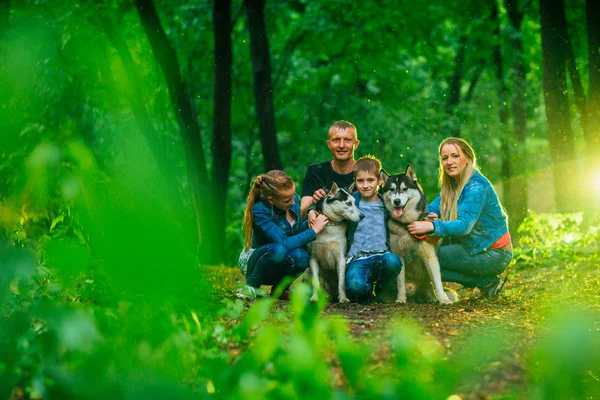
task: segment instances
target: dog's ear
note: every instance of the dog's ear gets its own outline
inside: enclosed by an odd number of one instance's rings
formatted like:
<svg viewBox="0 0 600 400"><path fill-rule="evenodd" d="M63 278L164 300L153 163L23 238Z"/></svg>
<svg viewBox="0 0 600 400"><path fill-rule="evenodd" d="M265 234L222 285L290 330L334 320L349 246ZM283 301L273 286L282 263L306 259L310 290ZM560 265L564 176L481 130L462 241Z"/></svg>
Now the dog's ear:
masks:
<svg viewBox="0 0 600 400"><path fill-rule="evenodd" d="M338 192L339 191L339 187L338 187L337 183L333 182L333 183L329 191L328 196L331 197L335 196Z"/></svg>
<svg viewBox="0 0 600 400"><path fill-rule="evenodd" d="M415 182L417 181L417 177L414 169L411 164L408 164L406 168L405 175Z"/></svg>
<svg viewBox="0 0 600 400"><path fill-rule="evenodd" d="M348 188L349 189L347 189L350 194L351 194L356 190L355 186L356 186L354 181Z"/></svg>
<svg viewBox="0 0 600 400"><path fill-rule="evenodd" d="M380 178L383 182L385 184L389 178L391 176L383 169L381 169L380 174Z"/></svg>

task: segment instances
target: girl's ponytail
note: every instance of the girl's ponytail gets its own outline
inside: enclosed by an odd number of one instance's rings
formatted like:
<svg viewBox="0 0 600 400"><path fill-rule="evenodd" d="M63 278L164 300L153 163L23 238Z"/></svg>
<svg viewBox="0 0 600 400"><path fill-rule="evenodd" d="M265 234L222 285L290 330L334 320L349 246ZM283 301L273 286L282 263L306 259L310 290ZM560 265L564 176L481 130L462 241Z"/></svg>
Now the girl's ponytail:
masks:
<svg viewBox="0 0 600 400"><path fill-rule="evenodd" d="M260 175L256 177L248 195L247 205L244 214L244 220L243 225L245 237L245 244L244 248L247 250L251 247L252 239L253 216L252 211L255 203L261 199L266 199L270 196L275 197L283 190L287 190L294 187L294 182L285 172L278 170L272 170L264 174Z"/></svg>

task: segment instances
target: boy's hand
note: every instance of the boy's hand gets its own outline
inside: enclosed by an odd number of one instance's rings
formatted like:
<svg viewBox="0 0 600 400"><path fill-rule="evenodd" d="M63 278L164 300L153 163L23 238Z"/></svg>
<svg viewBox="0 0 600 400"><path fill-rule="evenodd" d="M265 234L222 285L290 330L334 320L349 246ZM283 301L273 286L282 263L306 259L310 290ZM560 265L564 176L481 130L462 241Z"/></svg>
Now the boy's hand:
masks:
<svg viewBox="0 0 600 400"><path fill-rule="evenodd" d="M317 189L313 194L312 198L313 198L314 203L318 202L322 197L326 196L326 193L324 189Z"/></svg>
<svg viewBox="0 0 600 400"><path fill-rule="evenodd" d="M327 217L323 214L321 214L316 217L312 226L312 228L317 234L326 226L329 221Z"/></svg>

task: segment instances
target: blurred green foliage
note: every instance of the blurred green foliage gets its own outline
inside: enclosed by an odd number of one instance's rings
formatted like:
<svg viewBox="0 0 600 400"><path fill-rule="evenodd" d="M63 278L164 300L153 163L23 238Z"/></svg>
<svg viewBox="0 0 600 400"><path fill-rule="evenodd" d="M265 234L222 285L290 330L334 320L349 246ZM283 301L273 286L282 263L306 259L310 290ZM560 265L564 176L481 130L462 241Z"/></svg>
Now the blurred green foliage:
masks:
<svg viewBox="0 0 600 400"><path fill-rule="evenodd" d="M296 286L288 314L276 308L272 299L259 300L249 308L239 300L217 299L198 258L181 141L164 81L154 61L132 4L119 0L88 2L32 0L9 3L10 12L0 45L0 398L64 399L69 398L329 398L447 398L472 378L473 368L498 350L484 338L472 338L472 347L448 361L438 343L411 320L390 322L389 343L363 344L352 338L345 318L323 318L324 303L310 304L308 287ZM338 119L348 119L357 125L361 142L357 155L372 153L381 158L387 171L400 171L411 161L430 197L436 193L436 146L449 129L461 123L462 134L476 146L484 173L494 181L499 180L501 139L509 127L499 125L494 70L485 68L471 102L460 105L451 118L444 109L452 63L464 34L470 38L467 66L487 57L494 39L487 20L487 5L480 2L450 4L441 1L415 3L367 2L355 8L352 1L300 1L267 3L266 15L274 67L275 105L279 144L286 169L299 185L307 164L330 157L324 142L328 125ZM549 333L529 355L530 392L538 398L590 398L598 394L598 334L587 318L573 314L546 328ZM234 42L233 161L229 195L226 247L234 261L241 246L241 218L249 178L262 171L254 112L246 21L240 16L242 1L234 1ZM194 1L156 1L164 24L177 51L198 114L204 142L210 145L213 63L210 0ZM598 223L581 224L580 215L531 214L521 227L522 246L515 251L515 268L598 268ZM515 156L528 160L529 171L548 166L541 110L539 28L534 9L526 15L523 35L529 68L527 93L531 137ZM114 27L131 53L139 79L131 83L104 24ZM157 135L151 136L134 116L127 97L130 91L143 100ZM164 149L160 161L150 148ZM575 6L572 24L581 18ZM575 47L584 46L576 34ZM386 360L373 360L383 352Z"/></svg>

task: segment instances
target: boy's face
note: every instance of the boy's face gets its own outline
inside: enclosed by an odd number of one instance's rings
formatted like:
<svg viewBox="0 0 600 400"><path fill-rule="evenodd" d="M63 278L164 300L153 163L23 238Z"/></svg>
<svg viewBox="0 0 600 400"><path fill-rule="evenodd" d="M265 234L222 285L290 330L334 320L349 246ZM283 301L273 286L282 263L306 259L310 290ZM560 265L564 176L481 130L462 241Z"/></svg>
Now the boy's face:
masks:
<svg viewBox="0 0 600 400"><path fill-rule="evenodd" d="M377 174L367 171L358 171L355 177L355 181L356 187L360 194L363 199L367 200L371 200L375 199L377 194L378 188L383 182Z"/></svg>

